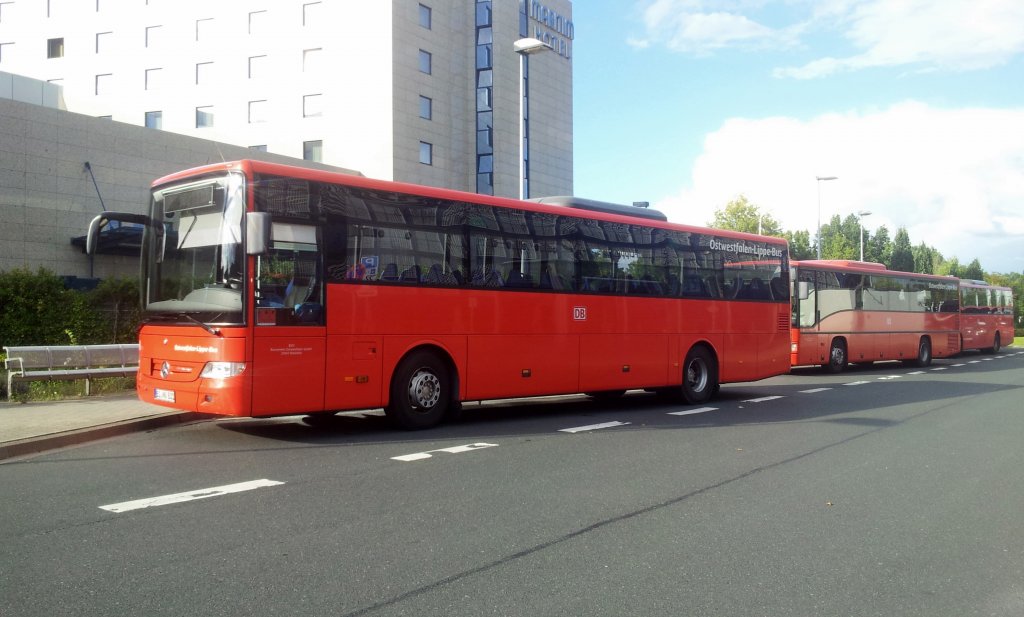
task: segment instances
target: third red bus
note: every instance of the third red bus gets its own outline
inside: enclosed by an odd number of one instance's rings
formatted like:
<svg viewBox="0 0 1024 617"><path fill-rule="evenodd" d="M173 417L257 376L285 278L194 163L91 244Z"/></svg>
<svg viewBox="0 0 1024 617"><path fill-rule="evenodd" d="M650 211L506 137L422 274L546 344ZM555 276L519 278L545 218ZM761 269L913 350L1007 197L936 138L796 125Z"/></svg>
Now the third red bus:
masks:
<svg viewBox="0 0 1024 617"><path fill-rule="evenodd" d="M1013 318L1014 313L1012 290L1007 287L994 286L984 281L972 280L960 280L960 321L962 350L980 349L992 353L998 352L1002 346L1013 342L1014 335Z"/></svg>

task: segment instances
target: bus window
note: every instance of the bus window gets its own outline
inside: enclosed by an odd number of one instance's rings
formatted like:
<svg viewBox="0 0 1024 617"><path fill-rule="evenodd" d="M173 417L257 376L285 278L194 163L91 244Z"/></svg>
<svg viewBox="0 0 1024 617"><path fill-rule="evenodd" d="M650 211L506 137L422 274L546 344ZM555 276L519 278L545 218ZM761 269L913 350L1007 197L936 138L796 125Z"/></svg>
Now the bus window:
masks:
<svg viewBox="0 0 1024 617"><path fill-rule="evenodd" d="M323 325L323 305L321 280L318 274L319 255L316 237L316 229L312 226L281 223L273 223L272 242L269 254L257 256L257 322L262 325Z"/></svg>

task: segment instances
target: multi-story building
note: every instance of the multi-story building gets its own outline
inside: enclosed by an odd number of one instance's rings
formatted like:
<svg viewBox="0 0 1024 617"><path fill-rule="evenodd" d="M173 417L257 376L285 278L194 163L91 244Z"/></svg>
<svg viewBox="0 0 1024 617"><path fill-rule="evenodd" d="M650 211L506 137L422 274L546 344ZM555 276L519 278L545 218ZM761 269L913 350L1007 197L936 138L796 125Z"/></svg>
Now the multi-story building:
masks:
<svg viewBox="0 0 1024 617"><path fill-rule="evenodd" d="M0 0L0 70L62 85L66 107L70 111L358 170L368 176L508 196L520 195L520 176L525 172L529 196L572 194L572 17L570 0L15 0ZM551 47L540 53L519 53L513 45L522 38L539 38ZM522 106L520 92L529 93Z"/></svg>

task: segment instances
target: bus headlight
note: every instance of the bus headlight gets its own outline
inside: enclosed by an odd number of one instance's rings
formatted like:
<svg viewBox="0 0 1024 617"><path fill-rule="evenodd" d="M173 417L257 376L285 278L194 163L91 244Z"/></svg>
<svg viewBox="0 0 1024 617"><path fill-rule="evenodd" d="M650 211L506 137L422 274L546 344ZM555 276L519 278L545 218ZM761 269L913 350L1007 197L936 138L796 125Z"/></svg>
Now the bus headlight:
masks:
<svg viewBox="0 0 1024 617"><path fill-rule="evenodd" d="M793 342L792 344L791 342L791 353L795 354L798 353L798 343Z"/></svg>
<svg viewBox="0 0 1024 617"><path fill-rule="evenodd" d="M246 363L234 362L208 362L204 367L200 375L201 378L205 378L220 379L238 376L243 373L246 367Z"/></svg>

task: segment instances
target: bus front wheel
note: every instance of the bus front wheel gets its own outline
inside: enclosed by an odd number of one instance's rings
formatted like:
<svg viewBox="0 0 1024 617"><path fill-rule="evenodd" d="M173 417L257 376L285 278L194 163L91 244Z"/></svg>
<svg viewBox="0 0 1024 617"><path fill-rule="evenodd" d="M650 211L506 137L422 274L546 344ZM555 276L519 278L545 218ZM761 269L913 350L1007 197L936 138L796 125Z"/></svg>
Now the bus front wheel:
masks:
<svg viewBox="0 0 1024 617"><path fill-rule="evenodd" d="M396 370L391 382L389 403L385 410L386 415L396 426L408 430L417 430L431 427L439 423L444 417L451 402L451 387L449 371L446 365L436 354L421 350L411 354L402 361Z"/></svg>
<svg viewBox="0 0 1024 617"><path fill-rule="evenodd" d="M699 404L708 401L719 388L717 364L711 353L704 346L696 346L689 351L684 362L682 393L686 402L690 404Z"/></svg>

